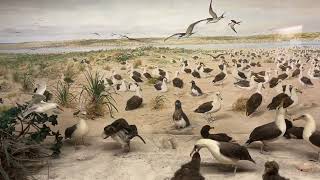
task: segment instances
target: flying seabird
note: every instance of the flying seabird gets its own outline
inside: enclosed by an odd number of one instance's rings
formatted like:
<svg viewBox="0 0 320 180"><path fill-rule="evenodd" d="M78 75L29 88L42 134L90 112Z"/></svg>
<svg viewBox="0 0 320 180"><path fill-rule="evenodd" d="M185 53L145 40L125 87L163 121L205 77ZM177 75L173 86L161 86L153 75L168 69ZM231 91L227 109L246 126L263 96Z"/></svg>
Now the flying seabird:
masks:
<svg viewBox="0 0 320 180"><path fill-rule="evenodd" d="M205 180L205 179L200 173L200 168L201 158L199 153L197 152L196 152L192 155L192 159L191 161L187 163L182 165L180 169L179 169L174 173L174 177L170 179L172 180Z"/></svg>
<svg viewBox="0 0 320 180"><path fill-rule="evenodd" d="M127 40L132 41L142 42L144 41L134 38L132 38L126 35L113 33L111 35L113 36L118 35L119 37L129 39Z"/></svg>
<svg viewBox="0 0 320 180"><path fill-rule="evenodd" d="M237 167L236 163L241 160L246 160L255 163L255 162L250 155L246 147L240 145L235 143L225 142L220 142L209 139L201 139L196 142L192 151L190 155L194 153L198 152L203 148L207 148L215 159L220 163L225 164L230 164L234 166L234 175L237 171Z"/></svg>
<svg viewBox="0 0 320 180"><path fill-rule="evenodd" d="M316 128L316 124L314 118L309 114L304 114L298 117L293 119L293 121L299 120L303 120L307 122L306 123L304 127L303 134L303 139L305 140L315 148L318 152L318 160L316 161L320 162L320 130L319 132Z"/></svg>
<svg viewBox="0 0 320 180"><path fill-rule="evenodd" d="M219 22L223 17L224 19L224 13L220 16L218 17L216 13L213 11L212 4L212 0L210 2L209 9L209 13L212 17L206 19L207 21L207 23L215 23Z"/></svg>
<svg viewBox="0 0 320 180"><path fill-rule="evenodd" d="M97 36L98 36L102 37L101 36L99 33L95 32L96 33L91 33Z"/></svg>
<svg viewBox="0 0 320 180"><path fill-rule="evenodd" d="M202 138L209 139L221 142L230 142L232 139L233 138L224 133L212 134L210 134L210 130L215 128L213 127L208 126L210 125L207 125L203 126L200 132L202 137Z"/></svg>
<svg viewBox="0 0 320 180"><path fill-rule="evenodd" d="M73 126L66 128L65 133L65 139L74 139L75 147L77 143L77 140L81 139L83 145L85 144L84 141L84 137L88 134L89 130L89 128L85 119L80 118L78 123L73 125Z"/></svg>
<svg viewBox="0 0 320 180"><path fill-rule="evenodd" d="M216 60L225 54L219 54L215 56L210 54L205 54L207 55L211 57L212 57L213 60Z"/></svg>
<svg viewBox="0 0 320 180"><path fill-rule="evenodd" d="M265 147L267 142L271 142L276 140L283 136L286 131L285 114L285 110L283 106L283 100L276 112L276 114L275 121L255 128L250 134L249 140L245 144L248 145L256 141L261 141L262 145L260 151L262 154L264 150L265 152Z"/></svg>
<svg viewBox="0 0 320 180"><path fill-rule="evenodd" d="M203 93L201 89L196 85L194 80L192 80L191 83L192 84L191 89L191 95L194 96L199 96L203 95Z"/></svg>
<svg viewBox="0 0 320 180"><path fill-rule="evenodd" d="M182 109L181 102L180 100L176 100L175 103L175 110L173 114L173 120L176 128L181 129L179 128L184 128L190 126L190 122L188 118L185 113L184 113Z"/></svg>
<svg viewBox="0 0 320 180"><path fill-rule="evenodd" d="M265 166L265 170L263 175L262 178L264 180L290 180L279 175L279 166L277 162L273 161L269 161L267 162L266 162L264 166Z"/></svg>
<svg viewBox="0 0 320 180"><path fill-rule="evenodd" d="M235 30L235 25L240 25L241 21L238 22L234 20L230 20L232 21L228 24L232 30L236 33L238 32Z"/></svg>
<svg viewBox="0 0 320 180"><path fill-rule="evenodd" d="M220 93L221 92L217 92L213 94L212 101L207 102L202 104L196 109L194 111L195 113L199 113L207 115L209 114L209 119L207 116L208 122L216 120L214 119L216 118L212 117L212 113L218 112L221 108L221 102L223 98L222 97Z"/></svg>
<svg viewBox="0 0 320 180"><path fill-rule="evenodd" d="M133 110L138 108L142 105L143 99L141 93L141 88L139 87L137 88L136 89L136 95L133 96L127 101L125 109L127 111Z"/></svg>
<svg viewBox="0 0 320 180"><path fill-rule="evenodd" d="M259 83L257 89L256 93L252 94L248 100L247 99L246 106L246 115L249 116L256 111L259 106L261 105L263 98L261 91L261 90L263 86L263 84L261 83Z"/></svg>
<svg viewBox="0 0 320 180"><path fill-rule="evenodd" d="M179 73L179 71L177 71L173 80L172 79L173 86L178 88L182 89L184 85L184 83L182 79L178 77Z"/></svg>
<svg viewBox="0 0 320 180"><path fill-rule="evenodd" d="M164 39L164 41L165 41L172 37L177 36L179 37L177 38L181 38L183 37L187 38L192 35L194 34L193 30L196 25L201 22L206 20L208 19L204 19L197 21L189 25L186 31L187 32L180 33L176 33Z"/></svg>
<svg viewBox="0 0 320 180"><path fill-rule="evenodd" d="M114 122L104 128L103 135L104 136L103 138L105 139L111 136L111 138L120 143L125 153L130 151L130 141L135 137L139 137L142 141L145 145L146 144L145 140L138 134L138 131L136 125L129 125L127 121L125 119L121 118L114 121Z"/></svg>

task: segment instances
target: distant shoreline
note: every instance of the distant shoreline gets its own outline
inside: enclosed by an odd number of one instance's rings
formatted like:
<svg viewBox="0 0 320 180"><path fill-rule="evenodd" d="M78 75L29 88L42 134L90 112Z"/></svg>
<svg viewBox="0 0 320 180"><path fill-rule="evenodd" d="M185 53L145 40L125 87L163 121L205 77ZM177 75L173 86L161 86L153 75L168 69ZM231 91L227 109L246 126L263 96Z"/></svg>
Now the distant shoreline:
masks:
<svg viewBox="0 0 320 180"><path fill-rule="evenodd" d="M140 38L139 41L131 41L123 39L95 39L81 40L59 41L28 42L20 43L0 43L0 52L8 51L21 50L25 50L29 49L31 51L39 49L62 48L77 48L98 49L112 49L130 47L155 46L161 47L188 46L212 45L217 44L238 44L245 43L243 44L258 43L272 43L308 41L320 41L320 32L316 32L314 33L283 34L256 35L254 36L232 36L210 37L192 37L184 39L176 40L178 39L172 39L165 42L164 43L163 38Z"/></svg>

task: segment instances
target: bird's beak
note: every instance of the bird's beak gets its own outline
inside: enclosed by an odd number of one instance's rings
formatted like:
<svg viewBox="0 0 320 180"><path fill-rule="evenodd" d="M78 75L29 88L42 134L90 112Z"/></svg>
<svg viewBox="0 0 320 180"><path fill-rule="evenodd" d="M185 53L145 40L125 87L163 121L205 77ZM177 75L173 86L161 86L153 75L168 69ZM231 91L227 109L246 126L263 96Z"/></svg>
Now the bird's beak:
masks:
<svg viewBox="0 0 320 180"><path fill-rule="evenodd" d="M296 91L301 94L302 94L302 91L298 89Z"/></svg>
<svg viewBox="0 0 320 180"><path fill-rule="evenodd" d="M58 109L62 111L65 111L59 106L57 106L57 110Z"/></svg>
<svg viewBox="0 0 320 180"><path fill-rule="evenodd" d="M190 152L190 157L192 157L194 153L199 152L199 150L195 145L194 147L191 153Z"/></svg>
<svg viewBox="0 0 320 180"><path fill-rule="evenodd" d="M104 139L108 139L106 138L110 137L103 132L101 135L101 137Z"/></svg>
<svg viewBox="0 0 320 180"><path fill-rule="evenodd" d="M210 129L214 129L214 127L210 127Z"/></svg>
<svg viewBox="0 0 320 180"><path fill-rule="evenodd" d="M302 116L298 116L300 117L293 118L292 121L295 121L303 119L302 118Z"/></svg>
<svg viewBox="0 0 320 180"><path fill-rule="evenodd" d="M264 83L263 85L262 83L262 88L265 89Z"/></svg>

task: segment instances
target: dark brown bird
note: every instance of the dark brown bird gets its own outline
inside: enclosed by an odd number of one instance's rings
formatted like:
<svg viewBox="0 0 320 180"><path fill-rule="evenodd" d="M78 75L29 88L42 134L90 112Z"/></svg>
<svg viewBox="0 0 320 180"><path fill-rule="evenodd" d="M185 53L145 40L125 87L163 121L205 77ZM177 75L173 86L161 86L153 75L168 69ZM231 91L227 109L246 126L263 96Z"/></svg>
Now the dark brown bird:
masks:
<svg viewBox="0 0 320 180"><path fill-rule="evenodd" d="M209 125L204 125L206 126L203 126L200 132L202 137L206 139L210 139L222 142L230 142L232 139L233 138L224 133L212 134L211 135L209 131L212 129L214 129L214 127L210 127Z"/></svg>
<svg viewBox="0 0 320 180"><path fill-rule="evenodd" d="M265 171L262 177L263 179L264 180L290 180L279 175L279 166L277 162L273 161L269 161L265 163Z"/></svg>
<svg viewBox="0 0 320 180"><path fill-rule="evenodd" d="M180 169L179 169L174 173L174 177L170 179L173 180L205 180L205 179L200 173L200 168L201 158L199 153L197 152L193 154L192 159L191 161L187 163L182 165Z"/></svg>

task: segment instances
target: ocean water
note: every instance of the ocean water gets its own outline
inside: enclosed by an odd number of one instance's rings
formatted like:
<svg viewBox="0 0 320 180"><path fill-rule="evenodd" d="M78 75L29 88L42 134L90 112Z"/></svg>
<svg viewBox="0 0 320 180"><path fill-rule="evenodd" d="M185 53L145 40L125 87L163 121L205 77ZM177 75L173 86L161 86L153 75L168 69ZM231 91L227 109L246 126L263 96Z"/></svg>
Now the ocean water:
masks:
<svg viewBox="0 0 320 180"><path fill-rule="evenodd" d="M180 45L152 45L155 47L184 48L187 49L199 49L212 50L219 49L223 50L228 49L255 49L278 48L298 47L313 48L320 48L320 40L315 41L289 41L275 42L253 43L234 43L212 44L201 44L193 45L195 44L190 45L186 44ZM37 54L60 53L76 52L95 51L101 50L118 49L131 49L136 48L140 46L97 46L93 47L89 46L82 46L80 47L51 47L31 49L4 49L0 50L0 53L22 53ZM140 45L145 46L147 45Z"/></svg>

